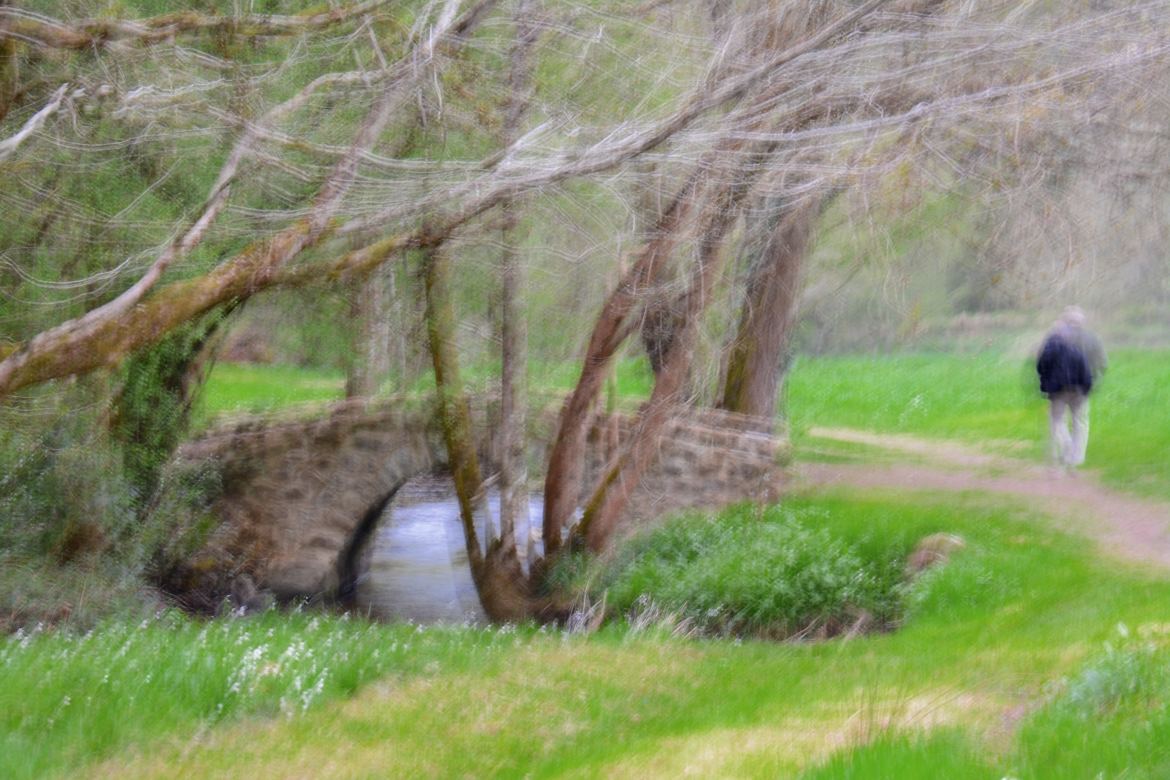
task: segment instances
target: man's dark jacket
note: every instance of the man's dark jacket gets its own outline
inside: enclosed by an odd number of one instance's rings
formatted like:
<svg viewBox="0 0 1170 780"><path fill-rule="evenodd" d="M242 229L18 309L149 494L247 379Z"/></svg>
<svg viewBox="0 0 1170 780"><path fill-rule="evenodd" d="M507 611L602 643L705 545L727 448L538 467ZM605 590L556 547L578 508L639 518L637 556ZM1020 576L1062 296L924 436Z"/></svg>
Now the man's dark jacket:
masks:
<svg viewBox="0 0 1170 780"><path fill-rule="evenodd" d="M1049 335L1042 348L1037 363L1041 391L1049 396L1067 390L1077 390L1088 395L1093 385L1093 373L1083 350L1064 334L1057 332Z"/></svg>

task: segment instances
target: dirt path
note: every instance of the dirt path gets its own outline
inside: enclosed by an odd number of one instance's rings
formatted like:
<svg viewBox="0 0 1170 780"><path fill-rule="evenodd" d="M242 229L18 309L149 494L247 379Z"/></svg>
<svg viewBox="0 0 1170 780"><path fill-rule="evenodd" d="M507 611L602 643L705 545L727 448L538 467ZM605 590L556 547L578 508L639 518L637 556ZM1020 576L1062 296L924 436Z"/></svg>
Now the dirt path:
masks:
<svg viewBox="0 0 1170 780"><path fill-rule="evenodd" d="M794 486L797 490L838 486L877 489L998 493L1023 498L1032 505L1059 519L1069 527L1099 542L1105 550L1128 560L1170 568L1170 504L1130 496L1103 486L1092 472L1065 473L1025 461L986 453L954 441L931 441L901 434L889 435L857 430L813 428L809 433L816 438L881 447L887 451L913 456L915 463L859 464L801 463L795 469Z"/></svg>

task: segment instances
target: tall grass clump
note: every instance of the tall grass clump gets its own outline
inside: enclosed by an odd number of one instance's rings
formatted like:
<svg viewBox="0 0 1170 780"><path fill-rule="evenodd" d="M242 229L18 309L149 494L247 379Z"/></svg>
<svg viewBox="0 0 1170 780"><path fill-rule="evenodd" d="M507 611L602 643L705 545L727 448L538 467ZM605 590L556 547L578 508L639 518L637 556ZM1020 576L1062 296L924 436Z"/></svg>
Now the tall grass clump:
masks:
<svg viewBox="0 0 1170 780"><path fill-rule="evenodd" d="M560 580L589 593L596 600L604 595L612 609L627 616L653 605L656 610L677 615L703 634L787 638L799 635L827 636L854 628L889 626L901 610L901 550L889 549L886 555L863 554L862 550L827 530L808 527L797 512L778 505L763 509L743 504L716 514L689 514L676 517L653 531L628 539L613 556L590 566L567 564Z"/></svg>
<svg viewBox="0 0 1170 780"><path fill-rule="evenodd" d="M977 745L958 730L941 729L929 732L906 732L890 731L865 744L836 753L826 761L802 773L799 780L876 780L880 778L897 778L901 780L934 780L941 777L950 780L993 780L1000 777L981 755Z"/></svg>
<svg viewBox="0 0 1170 780"><path fill-rule="evenodd" d="M1152 779L1170 777L1170 648L1148 642L1119 647L1107 644L1106 651L1055 687L1053 698L1026 720L1018 735L1017 766L1014 770L1021 777L1057 776L1073 778L1116 777Z"/></svg>
<svg viewBox="0 0 1170 780"><path fill-rule="evenodd" d="M344 617L272 612L249 618L200 622L171 611L141 622L114 621L82 634L68 630L19 632L0 640L0 778L36 777L84 765L130 747L161 738L191 738L199 729L244 715L289 716L300 714L322 701L349 695L365 682L388 675L432 674L461 669L490 658L518 640L514 630L425 629L411 625L382 625Z"/></svg>

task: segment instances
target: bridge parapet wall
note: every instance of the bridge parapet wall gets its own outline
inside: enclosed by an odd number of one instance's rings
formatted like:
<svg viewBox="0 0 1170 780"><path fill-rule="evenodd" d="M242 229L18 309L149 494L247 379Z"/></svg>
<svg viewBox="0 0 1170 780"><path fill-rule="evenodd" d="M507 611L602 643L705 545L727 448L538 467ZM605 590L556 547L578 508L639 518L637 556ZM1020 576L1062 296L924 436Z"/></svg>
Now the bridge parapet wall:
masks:
<svg viewBox="0 0 1170 780"><path fill-rule="evenodd" d="M680 510L695 508L716 508L740 501L771 501L776 499L788 450L787 440L766 431L765 424L756 419L717 410L680 407L679 412L668 421L659 440L655 462L640 481L625 515L622 530L632 530L642 521ZM620 452L633 433L637 418L626 413L599 417L588 437L585 485L595 485Z"/></svg>

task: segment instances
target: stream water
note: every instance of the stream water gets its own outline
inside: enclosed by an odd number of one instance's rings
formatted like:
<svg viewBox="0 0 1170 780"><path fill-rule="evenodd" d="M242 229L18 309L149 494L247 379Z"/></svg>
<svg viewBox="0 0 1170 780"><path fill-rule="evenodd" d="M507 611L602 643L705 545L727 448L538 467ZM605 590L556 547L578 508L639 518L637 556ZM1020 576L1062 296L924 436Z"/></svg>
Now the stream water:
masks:
<svg viewBox="0 0 1170 780"><path fill-rule="evenodd" d="M486 619L478 600L470 572L457 501L450 478L422 477L404 485L384 512L365 552L367 566L357 585L356 607L372 616L388 620L408 620L418 623L484 623ZM542 520L542 499L536 496L529 498L529 522L517 526L516 536L521 555L525 552L530 529L540 529ZM499 492L491 491L489 501L493 517L499 517ZM484 529L479 528L480 540L485 538Z"/></svg>

